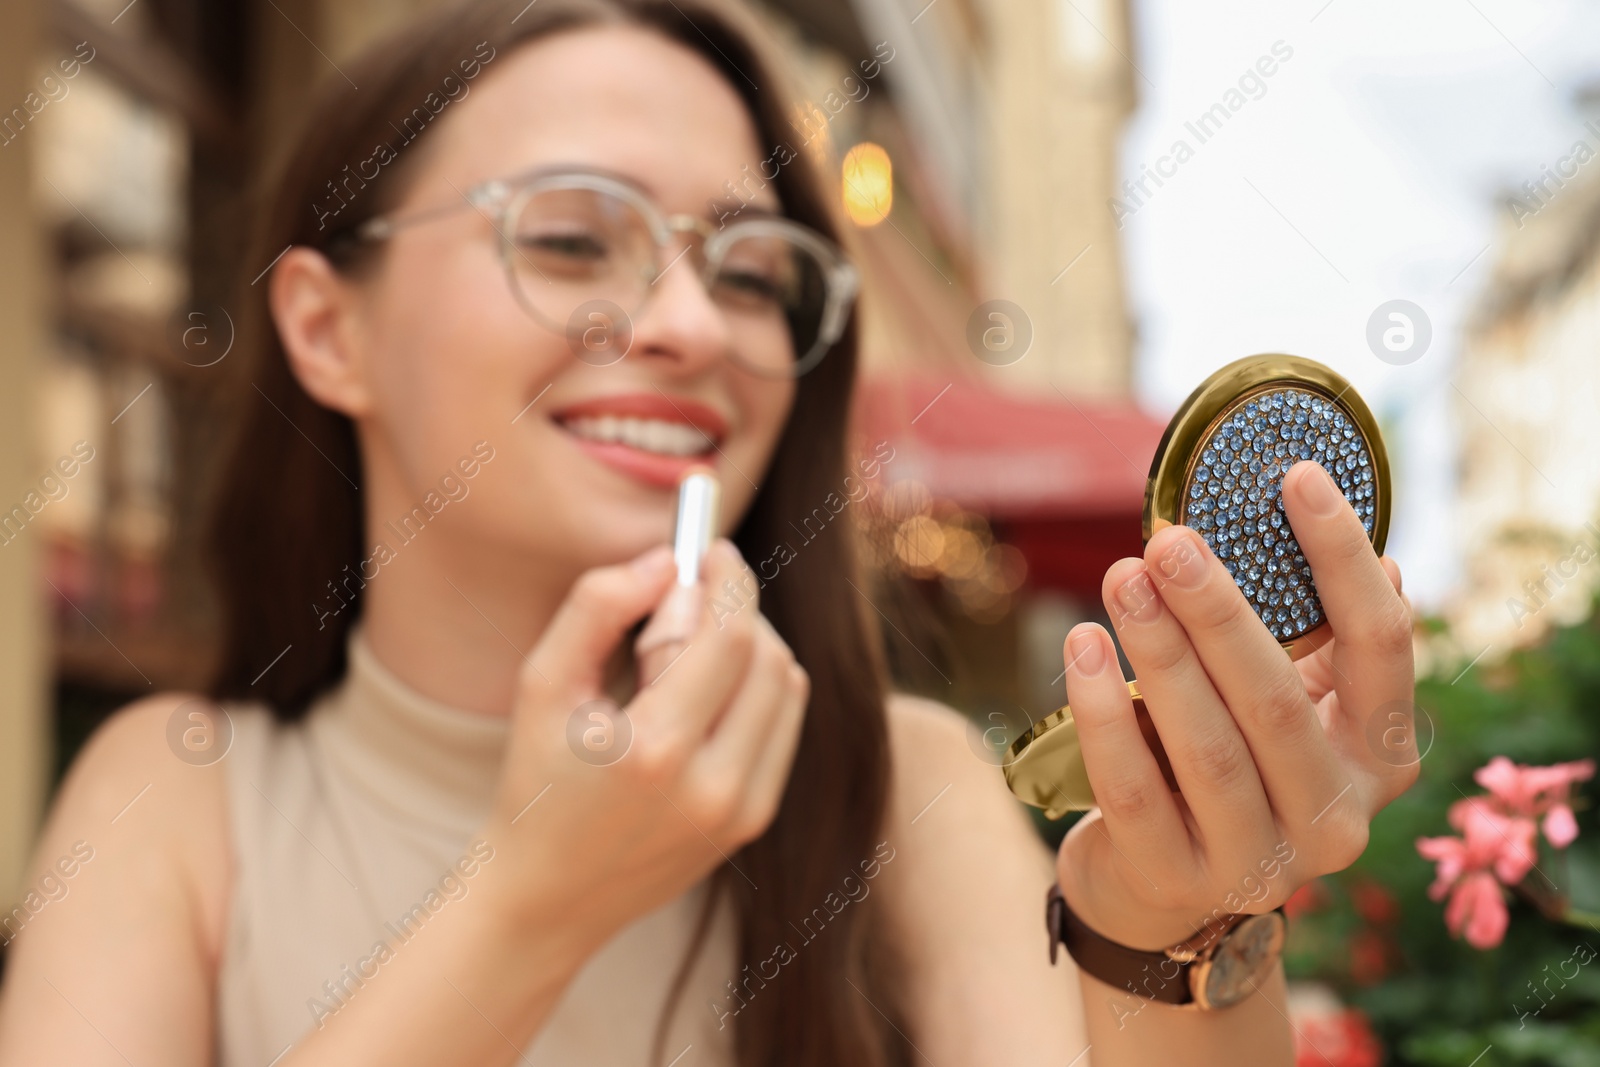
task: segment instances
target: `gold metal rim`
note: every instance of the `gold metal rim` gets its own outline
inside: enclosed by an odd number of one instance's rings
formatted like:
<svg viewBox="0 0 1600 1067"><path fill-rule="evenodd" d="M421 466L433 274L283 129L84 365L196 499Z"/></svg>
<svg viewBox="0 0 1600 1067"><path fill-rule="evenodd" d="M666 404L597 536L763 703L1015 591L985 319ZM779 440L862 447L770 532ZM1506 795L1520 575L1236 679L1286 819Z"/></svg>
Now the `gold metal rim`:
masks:
<svg viewBox="0 0 1600 1067"><path fill-rule="evenodd" d="M1317 361L1285 354L1271 353L1243 358L1221 368L1206 379L1181 403L1158 444L1147 479L1141 530L1146 543L1159 529L1178 523L1182 515L1182 495L1198 444L1222 415L1250 396L1276 385L1316 392L1345 409L1361 429L1374 463L1374 528L1371 541L1380 556L1385 546L1390 518L1390 473L1387 452L1376 417L1347 380Z"/></svg>

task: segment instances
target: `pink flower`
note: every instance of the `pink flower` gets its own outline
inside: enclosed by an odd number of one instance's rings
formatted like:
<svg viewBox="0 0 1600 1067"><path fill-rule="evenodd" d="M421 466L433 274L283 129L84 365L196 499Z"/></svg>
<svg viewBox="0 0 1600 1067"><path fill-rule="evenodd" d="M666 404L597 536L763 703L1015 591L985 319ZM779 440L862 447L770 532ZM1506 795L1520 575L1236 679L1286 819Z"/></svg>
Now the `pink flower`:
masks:
<svg viewBox="0 0 1600 1067"><path fill-rule="evenodd" d="M1543 830L1548 841L1557 848L1567 847L1576 837L1577 827L1568 799L1572 784L1592 778L1596 769L1594 761L1587 759L1540 767L1517 765L1504 756L1495 756L1489 764L1475 772L1475 780L1488 791L1506 813L1531 818L1543 817Z"/></svg>
<svg viewBox="0 0 1600 1067"><path fill-rule="evenodd" d="M1468 852L1475 857L1485 857L1499 879L1507 885L1515 885L1523 879L1537 862L1537 831L1532 818L1505 815L1496 810L1486 798L1464 798L1452 805L1448 817L1450 824L1465 835Z"/></svg>
<svg viewBox="0 0 1600 1067"><path fill-rule="evenodd" d="M1536 864L1539 829L1554 848L1566 848L1577 837L1577 824L1568 800L1572 785L1595 775L1595 761L1586 759L1542 767L1519 766L1504 756L1496 756L1474 776L1490 795L1462 799L1449 807L1448 822L1462 837L1417 838L1416 847L1421 857L1436 863L1436 878L1428 890L1431 900L1448 898L1445 919L1450 932L1482 950L1494 947L1503 939L1509 916L1502 887L1519 885Z"/></svg>
<svg viewBox="0 0 1600 1067"><path fill-rule="evenodd" d="M1542 825L1546 837L1556 848L1565 848L1576 838L1578 831L1574 814L1567 804L1556 804L1546 814Z"/></svg>
<svg viewBox="0 0 1600 1067"><path fill-rule="evenodd" d="M1445 921L1453 936L1460 937L1464 933L1467 942L1482 951L1498 946L1503 938L1509 921L1509 914L1500 884L1495 877L1485 871L1478 871L1465 876L1455 885L1446 909Z"/></svg>
<svg viewBox="0 0 1600 1067"><path fill-rule="evenodd" d="M1495 873L1490 873L1499 853L1499 849L1486 847L1479 832L1476 849L1471 841L1453 837L1419 838L1416 844L1420 855L1438 864L1436 879L1428 891L1431 899L1440 900L1449 895L1445 919L1453 936L1460 937L1465 928L1468 942L1481 949L1495 947L1503 937L1508 915Z"/></svg>
<svg viewBox="0 0 1600 1067"><path fill-rule="evenodd" d="M1507 817L1493 810L1487 797L1458 800L1449 810L1449 821L1464 837L1419 838L1416 844L1420 856L1437 863L1436 878L1429 890L1430 899L1440 900L1470 874L1491 870L1504 884L1513 885L1522 880L1535 863L1535 826L1531 819Z"/></svg>

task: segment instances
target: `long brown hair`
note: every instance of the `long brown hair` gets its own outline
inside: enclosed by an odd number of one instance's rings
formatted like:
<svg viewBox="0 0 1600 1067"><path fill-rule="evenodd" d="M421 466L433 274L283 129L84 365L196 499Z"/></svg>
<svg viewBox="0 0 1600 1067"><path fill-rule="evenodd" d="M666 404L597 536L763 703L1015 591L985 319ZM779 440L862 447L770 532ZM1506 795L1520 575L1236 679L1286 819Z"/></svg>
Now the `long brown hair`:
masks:
<svg viewBox="0 0 1600 1067"><path fill-rule="evenodd" d="M732 893L740 928L740 970L728 977L744 996L755 990L748 977L784 943L795 953L733 1019L738 1060L745 1067L800 1063L875 1067L909 1060L904 1039L878 1009L898 1018L891 953L865 926L866 906L840 910L823 936L795 947L792 922L804 919L876 852L887 799L889 763L882 652L851 581L859 570L846 514L798 551L762 593L762 609L811 676L811 701L782 807L770 829L735 858L748 880L721 867L657 1030L656 1060L719 892ZM346 642L361 603L319 619L310 605L326 600L325 580L364 557L360 454L351 420L314 402L292 375L267 311L263 286L241 280L241 371L235 442L223 465L210 538L222 601L223 653L211 693L218 700L265 700L280 720L295 721L346 672ZM469 57L497 56L556 31L598 24L628 24L651 29L704 57L742 97L766 146L793 143L791 96L751 16L720 0L547 0L524 7L522 0L476 0L429 15L367 51L343 69L362 89L333 78L310 106L292 149L265 188L247 268L294 244L319 248L344 270L360 269L360 257L334 238L398 202L417 150L367 180L373 147L424 126L413 110ZM749 560L766 559L790 536L792 526L838 490L846 473L848 416L857 358L854 320L839 344L798 386L795 402L766 478L734 539ZM787 215L837 239L841 236L825 182L801 153L780 169L774 184ZM263 675L265 662L290 645L293 649Z"/></svg>

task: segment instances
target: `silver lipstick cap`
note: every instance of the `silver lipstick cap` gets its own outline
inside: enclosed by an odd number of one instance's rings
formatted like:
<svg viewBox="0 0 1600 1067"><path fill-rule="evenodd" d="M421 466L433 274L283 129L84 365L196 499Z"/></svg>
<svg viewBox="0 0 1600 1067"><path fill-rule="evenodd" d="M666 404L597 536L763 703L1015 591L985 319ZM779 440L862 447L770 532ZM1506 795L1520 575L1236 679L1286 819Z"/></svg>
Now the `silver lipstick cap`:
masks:
<svg viewBox="0 0 1600 1067"><path fill-rule="evenodd" d="M710 468L698 467L689 471L679 483L673 550L677 571L677 584L686 586L693 585L698 581L703 557L717 534L720 499L720 483Z"/></svg>

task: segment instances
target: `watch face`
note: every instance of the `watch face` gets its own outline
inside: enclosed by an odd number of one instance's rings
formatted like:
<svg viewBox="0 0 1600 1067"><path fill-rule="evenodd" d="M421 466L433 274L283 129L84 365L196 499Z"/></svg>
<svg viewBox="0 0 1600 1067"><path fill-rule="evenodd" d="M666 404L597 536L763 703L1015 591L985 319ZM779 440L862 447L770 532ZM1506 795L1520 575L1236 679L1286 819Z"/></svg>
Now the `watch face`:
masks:
<svg viewBox="0 0 1600 1067"><path fill-rule="evenodd" d="M1222 939L1214 954L1204 967L1196 998L1204 1008L1222 1008L1238 1002L1254 992L1281 954L1285 931L1284 919L1277 911L1245 919Z"/></svg>

